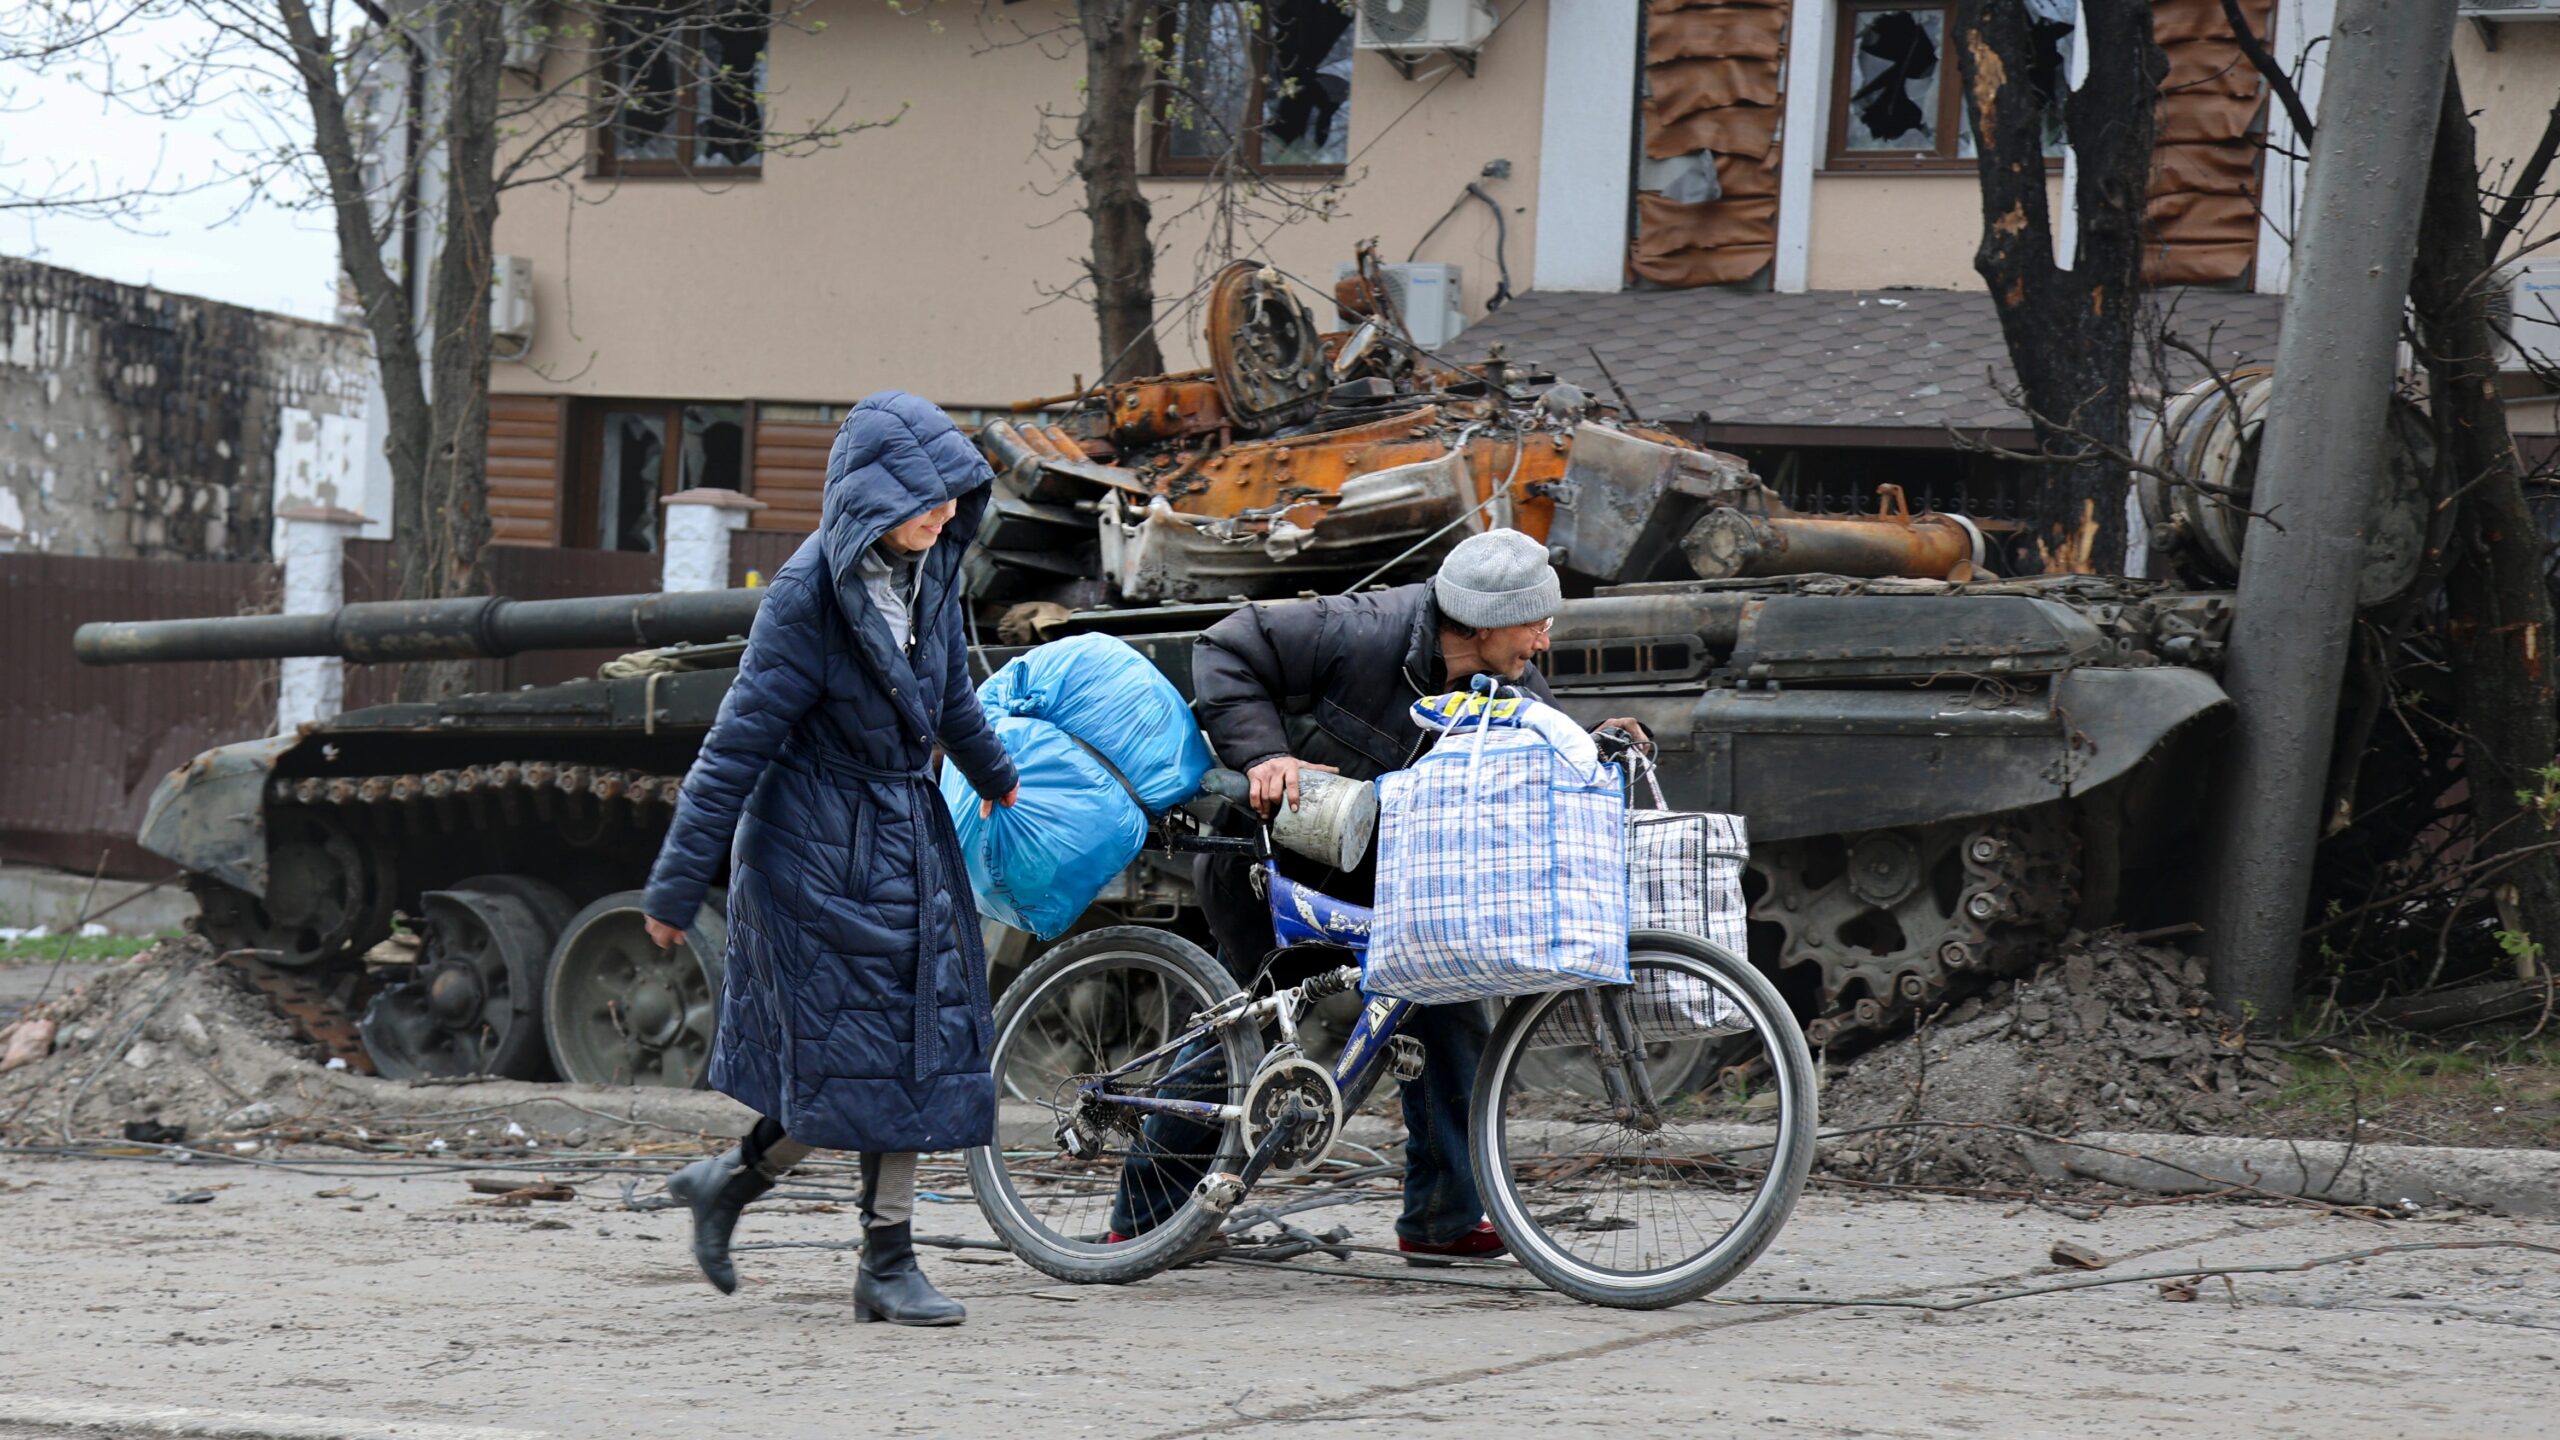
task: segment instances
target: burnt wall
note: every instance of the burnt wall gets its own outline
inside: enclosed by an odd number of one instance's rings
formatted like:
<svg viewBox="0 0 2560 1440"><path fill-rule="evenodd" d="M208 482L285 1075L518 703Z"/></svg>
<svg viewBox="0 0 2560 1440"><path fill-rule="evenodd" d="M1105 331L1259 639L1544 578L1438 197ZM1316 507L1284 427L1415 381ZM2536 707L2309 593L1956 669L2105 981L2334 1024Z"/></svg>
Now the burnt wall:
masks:
<svg viewBox="0 0 2560 1440"><path fill-rule="evenodd" d="M368 389L368 353L360 332L97 278L29 261L0 257L0 524L21 531L21 550L85 556L257 561L268 559L279 468L307 472L315 431L360 428Z"/></svg>

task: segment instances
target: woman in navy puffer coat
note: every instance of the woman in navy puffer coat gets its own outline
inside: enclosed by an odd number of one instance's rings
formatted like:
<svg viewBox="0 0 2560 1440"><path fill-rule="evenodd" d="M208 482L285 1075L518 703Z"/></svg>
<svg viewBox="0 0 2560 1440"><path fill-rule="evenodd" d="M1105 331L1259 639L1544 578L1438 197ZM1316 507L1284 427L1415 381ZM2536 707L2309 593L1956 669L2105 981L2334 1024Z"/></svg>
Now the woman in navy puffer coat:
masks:
<svg viewBox="0 0 2560 1440"><path fill-rule="evenodd" d="M988 805L1013 802L1016 770L984 718L968 678L959 588L961 559L983 516L992 472L942 411L911 395L888 391L864 400L848 415L830 454L821 527L773 577L733 685L688 777L643 902L653 938L670 945L697 912L725 857L729 862L727 969L709 1080L764 1117L737 1148L679 1171L668 1188L694 1208L696 1260L721 1291L736 1288L728 1241L740 1211L815 1147L861 1151L865 1237L855 1317L913 1324L958 1324L962 1307L936 1292L914 1263L910 1230L916 1153L978 1146L992 1139L994 1110L986 965L960 850L930 767L937 741Z"/></svg>

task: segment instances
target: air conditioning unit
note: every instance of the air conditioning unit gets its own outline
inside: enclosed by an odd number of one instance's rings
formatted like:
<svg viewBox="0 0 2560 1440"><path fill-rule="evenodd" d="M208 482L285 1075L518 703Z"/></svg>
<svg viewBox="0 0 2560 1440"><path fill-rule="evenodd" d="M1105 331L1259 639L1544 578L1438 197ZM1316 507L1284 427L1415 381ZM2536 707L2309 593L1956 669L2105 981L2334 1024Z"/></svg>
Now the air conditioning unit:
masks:
<svg viewBox="0 0 2560 1440"><path fill-rule="evenodd" d="M1358 0L1355 44L1361 49L1385 52L1410 79L1414 61L1437 52L1457 59L1472 76L1475 56L1500 21L1491 0Z"/></svg>
<svg viewBox="0 0 2560 1440"><path fill-rule="evenodd" d="M2499 369L2510 372L2560 369L2560 260L2532 260L2510 264L2496 273L2496 286L2488 295L2489 321L2499 347Z"/></svg>
<svg viewBox="0 0 2560 1440"><path fill-rule="evenodd" d="M493 340L499 343L497 359L519 359L532 348L536 318L531 260L523 256L494 256L491 283L489 319Z"/></svg>
<svg viewBox="0 0 2560 1440"><path fill-rule="evenodd" d="M1387 291L1414 344L1433 350L1453 342L1466 326L1461 304L1463 266L1431 261L1427 263L1393 263L1382 266ZM1357 264L1344 262L1337 265L1337 283L1358 274ZM1351 317L1337 313L1341 324L1353 324Z"/></svg>

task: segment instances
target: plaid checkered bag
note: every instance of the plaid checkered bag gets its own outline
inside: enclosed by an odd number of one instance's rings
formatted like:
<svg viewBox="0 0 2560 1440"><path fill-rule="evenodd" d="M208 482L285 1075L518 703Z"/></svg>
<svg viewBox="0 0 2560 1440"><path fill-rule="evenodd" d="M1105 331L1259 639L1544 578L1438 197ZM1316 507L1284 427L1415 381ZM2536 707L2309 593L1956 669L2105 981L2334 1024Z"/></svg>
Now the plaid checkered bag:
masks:
<svg viewBox="0 0 2560 1440"><path fill-rule="evenodd" d="M1670 810L1650 762L1640 752L1631 757L1651 790L1654 807L1626 810L1630 928L1667 930L1700 936L1740 956L1747 954L1741 874L1748 852L1743 816ZM1738 1032L1749 1027L1747 1012L1719 987L1684 971L1649 965L1634 975L1634 1017L1647 1042L1675 1042ZM1591 1031L1579 1004L1554 1007L1526 1043L1533 1048L1587 1045Z"/></svg>
<svg viewBox="0 0 2560 1440"><path fill-rule="evenodd" d="M1499 719L1494 704L1433 709L1427 699L1416 704L1417 721L1449 736L1410 769L1381 776L1376 903L1362 986L1368 992L1431 1004L1628 981L1624 796L1617 766L1577 763L1520 718L1521 706Z"/></svg>
<svg viewBox="0 0 2560 1440"><path fill-rule="evenodd" d="M1650 761L1636 762L1650 788L1655 807L1626 811L1631 928L1673 931L1698 936L1741 956L1748 955L1741 876L1749 855L1744 817L1740 815L1671 811Z"/></svg>

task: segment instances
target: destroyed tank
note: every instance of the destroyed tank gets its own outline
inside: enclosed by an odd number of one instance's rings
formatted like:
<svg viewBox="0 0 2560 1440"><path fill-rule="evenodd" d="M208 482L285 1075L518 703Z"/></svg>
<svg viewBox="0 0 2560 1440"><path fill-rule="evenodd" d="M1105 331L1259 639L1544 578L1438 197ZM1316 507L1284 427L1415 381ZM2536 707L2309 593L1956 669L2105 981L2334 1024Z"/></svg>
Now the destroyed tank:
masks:
<svg viewBox="0 0 2560 1440"><path fill-rule="evenodd" d="M354 710L288 735L218 747L167 776L151 800L139 842L186 869L209 935L310 1035L351 1064L398 1075L481 1073L681 1086L701 1083L714 1023L724 936L716 904L695 921L689 946L661 953L642 937L638 898L682 778L727 689L759 591L569 601L478 600L350 605L331 617L272 616L83 627L79 653L93 663L335 654L371 662L664 641L589 680ZM1747 884L1755 958L1780 978L1820 1043L1887 1028L1979 979L2029 964L2068 926L2142 917L2198 817L2210 717L2228 705L2212 673L2228 618L2227 596L2087 578L1971 584L1801 577L1613 586L1564 605L1547 667L1560 704L1585 723L1630 714L1656 735L1670 804L1746 815L1754 844ZM1191 639L1230 604L1069 612L1046 631L1120 635L1188 692ZM1089 921L1199 927L1186 867L1150 854L1105 892ZM365 966L398 918L419 938L414 964ZM1002 972L1026 958L1030 937L1004 933L992 948ZM980 653L999 667L1016 646Z"/></svg>
<svg viewBox="0 0 2560 1440"><path fill-rule="evenodd" d="M996 491L964 570L982 675L1029 644L1092 631L1120 635L1189 694L1192 637L1239 603L1419 578L1465 534L1505 525L1544 539L1570 587L1546 669L1561 705L1586 722L1631 714L1662 742L1660 778L1670 804L1745 815L1752 947L1825 1045L1891 1028L1980 980L2030 963L2067 927L2177 910L2162 866L2197 826L2229 595L2107 579L1996 580L1999 522L1910 509L1890 483L1869 515L1796 514L1739 458L1699 447L1542 373L1496 361L1460 367L1409 342L1366 247L1335 299L1353 328L1325 335L1276 273L1240 262L1215 278L1205 328L1210 367L1035 401L977 431ZM208 930L307 1032L350 1062L401 1074L487 1073L697 1085L707 1062L723 937L712 905L683 949L658 953L641 936L637 900L682 777L726 690L756 591L559 602L451 601L348 606L333 617L256 617L83 628L81 658L98 663L317 655L400 661L613 645L654 646L592 680L349 712L289 736L218 748L163 781L139 839L189 872ZM1148 855L1105 890L1087 923L1161 923L1204 938L1187 865ZM418 936L414 964L365 966L399 916ZM990 927L998 983L1029 955L1030 937Z"/></svg>

